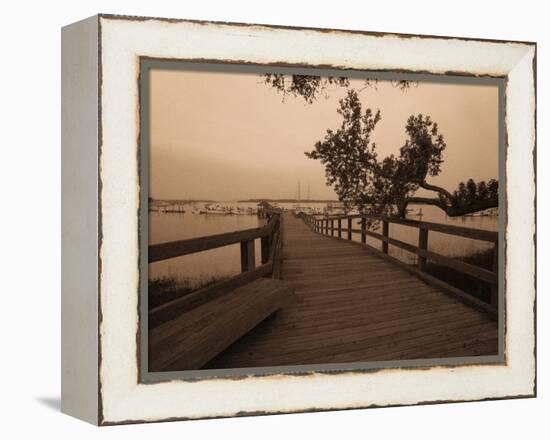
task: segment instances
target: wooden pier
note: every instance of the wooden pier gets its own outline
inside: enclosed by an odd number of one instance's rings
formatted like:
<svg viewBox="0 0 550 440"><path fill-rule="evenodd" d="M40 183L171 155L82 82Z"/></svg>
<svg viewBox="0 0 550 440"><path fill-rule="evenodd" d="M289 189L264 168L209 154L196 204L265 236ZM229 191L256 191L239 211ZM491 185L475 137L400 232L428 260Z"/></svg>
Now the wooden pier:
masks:
<svg viewBox="0 0 550 440"><path fill-rule="evenodd" d="M471 236L477 239L496 242L496 233L458 228L442 231L446 226L397 219L411 227L415 223L419 230L419 247L407 246L421 257L416 268L394 261L387 253L388 245L400 245L388 235L387 221L383 219L383 233L377 234L362 228L354 231L351 218L341 217L321 219L284 212L279 217L280 226L275 245L279 250L277 274L273 276L273 262L264 254L271 269L262 275L284 281L284 287L263 286L274 301L262 305L261 320L256 310L248 325L235 329L230 318L219 324L219 317L230 313L215 307L233 306L228 302L208 302L190 309L182 308L176 313L164 315L150 333L150 363L155 371L167 371L183 368L226 368L316 364L491 355L498 354L498 326L495 317L496 304L486 304L423 273L422 266L427 259L436 259L457 269L471 272L496 286L496 274L475 269L426 251L427 230L439 228L440 232ZM203 318L202 325L212 325L210 340L215 340L224 334L231 333L226 342L213 349L208 340L192 335L202 332L199 316L205 312L212 318ZM163 356L174 359L183 351L201 359L198 363L186 355L188 361L177 363L155 361ZM367 233L383 241L382 252L366 244ZM351 241L352 232L362 232L363 241ZM193 329L184 324L191 318L196 320ZM243 266L242 278L252 269ZM256 289L252 297L264 295ZM240 301L234 298L235 306Z"/></svg>

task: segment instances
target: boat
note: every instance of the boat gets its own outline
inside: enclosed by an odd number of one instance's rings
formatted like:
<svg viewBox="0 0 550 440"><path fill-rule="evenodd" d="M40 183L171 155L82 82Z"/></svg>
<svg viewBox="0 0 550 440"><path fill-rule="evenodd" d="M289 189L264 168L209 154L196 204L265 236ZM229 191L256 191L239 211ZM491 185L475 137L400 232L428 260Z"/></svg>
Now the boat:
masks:
<svg viewBox="0 0 550 440"><path fill-rule="evenodd" d="M210 204L205 204L204 209L197 211L201 214L228 215L257 215L257 209L251 207L229 206L224 206L217 204L216 205Z"/></svg>

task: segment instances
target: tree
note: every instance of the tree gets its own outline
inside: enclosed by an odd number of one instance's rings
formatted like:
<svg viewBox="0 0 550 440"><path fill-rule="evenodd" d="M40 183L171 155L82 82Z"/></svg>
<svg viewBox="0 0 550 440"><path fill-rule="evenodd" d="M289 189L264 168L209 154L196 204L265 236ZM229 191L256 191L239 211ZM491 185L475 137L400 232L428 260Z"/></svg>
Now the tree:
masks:
<svg viewBox="0 0 550 440"><path fill-rule="evenodd" d="M375 142L370 141L372 134L381 117L380 110L375 112L369 108L363 109L356 90L349 90L345 98L340 100L338 112L343 118L341 125L336 131L329 129L324 139L316 143L314 150L305 153L307 157L321 162L325 167L327 185L333 186L340 200L348 206L355 206L363 213L393 215L405 217L408 205L412 203L421 203L436 206L444 211L450 216L458 216L488 208L498 206L498 198L488 191L487 197L479 199L476 183L470 178L466 184L461 183L456 191L452 193L441 187L429 183L428 179L440 174L443 161L443 153L446 147L443 135L439 133L438 125L428 116L412 115L408 118L405 129L408 138L400 150L398 156L392 155L379 160ZM415 197L415 192L421 188L435 193L435 197Z"/></svg>
<svg viewBox="0 0 550 440"><path fill-rule="evenodd" d="M471 203L476 200L477 194L477 186L475 182L472 178L469 178L466 184L467 194L467 203Z"/></svg>
<svg viewBox="0 0 550 440"><path fill-rule="evenodd" d="M498 198L498 181L494 179L490 179L487 186L488 193L488 197L491 198Z"/></svg>
<svg viewBox="0 0 550 440"><path fill-rule="evenodd" d="M349 87L349 78L343 77L328 76L324 77L312 75L294 75L272 74L263 74L264 82L283 95L283 101L286 96L301 97L309 104L313 103L321 94L326 93L329 86L344 87ZM415 81L403 80L393 80L392 85L402 90L406 90L413 85L419 84ZM367 78L363 80L364 88L370 87L374 87L378 84L378 79Z"/></svg>
<svg viewBox="0 0 550 440"><path fill-rule="evenodd" d="M455 202L455 204L465 204L467 200L468 196L468 191L467 193L466 185L464 182L460 182L458 186L458 190L457 193L458 197Z"/></svg>
<svg viewBox="0 0 550 440"><path fill-rule="evenodd" d="M488 192L487 186L484 180L477 183L477 198L480 199L484 199L488 198L489 193Z"/></svg>

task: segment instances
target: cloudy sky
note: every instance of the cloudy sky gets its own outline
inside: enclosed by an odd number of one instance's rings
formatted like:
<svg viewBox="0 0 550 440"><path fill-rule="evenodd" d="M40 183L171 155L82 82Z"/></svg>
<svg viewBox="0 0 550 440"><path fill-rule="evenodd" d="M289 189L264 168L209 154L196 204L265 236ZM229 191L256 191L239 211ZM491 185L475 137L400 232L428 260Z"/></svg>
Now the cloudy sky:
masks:
<svg viewBox="0 0 550 440"><path fill-rule="evenodd" d="M345 95L345 89L337 87L328 88L328 98L322 97L312 104L306 104L302 98L287 97L283 103L281 94L265 84L259 74L204 72L177 70L152 70L150 80L150 196L161 199L202 199L233 200L251 198L296 198L300 182L304 199L309 186L312 199L336 199L335 192L325 184L324 167L317 161L306 158L303 152L312 150L315 142L323 138L327 128L337 129L342 119L337 113L338 100ZM404 127L409 115L421 113L430 116L438 123L447 143L441 175L429 181L452 190L462 181L471 177L476 180L498 178L498 90L496 86L420 83L404 92L386 82L379 82L376 88L364 88L362 80L352 80L351 86L361 91L360 96L363 106L381 110L382 119L376 127L373 139L378 145L379 158L399 151L406 138Z"/></svg>

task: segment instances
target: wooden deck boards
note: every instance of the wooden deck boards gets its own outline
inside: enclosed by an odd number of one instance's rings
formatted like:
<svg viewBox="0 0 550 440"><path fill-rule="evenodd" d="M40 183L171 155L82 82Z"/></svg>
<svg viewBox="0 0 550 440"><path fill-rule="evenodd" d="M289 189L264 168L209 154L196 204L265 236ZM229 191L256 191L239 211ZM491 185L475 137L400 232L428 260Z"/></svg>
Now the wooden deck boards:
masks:
<svg viewBox="0 0 550 440"><path fill-rule="evenodd" d="M292 299L293 288L285 281L261 278L184 313L150 330L149 335L149 371L174 371L198 369L271 314Z"/></svg>
<svg viewBox="0 0 550 440"><path fill-rule="evenodd" d="M411 359L487 355L498 354L498 325L485 314L467 306L379 257L375 253L353 243L316 234L302 221L285 212L283 219L284 225L282 278L292 283L296 290L293 300L206 364L204 368L228 368Z"/></svg>

